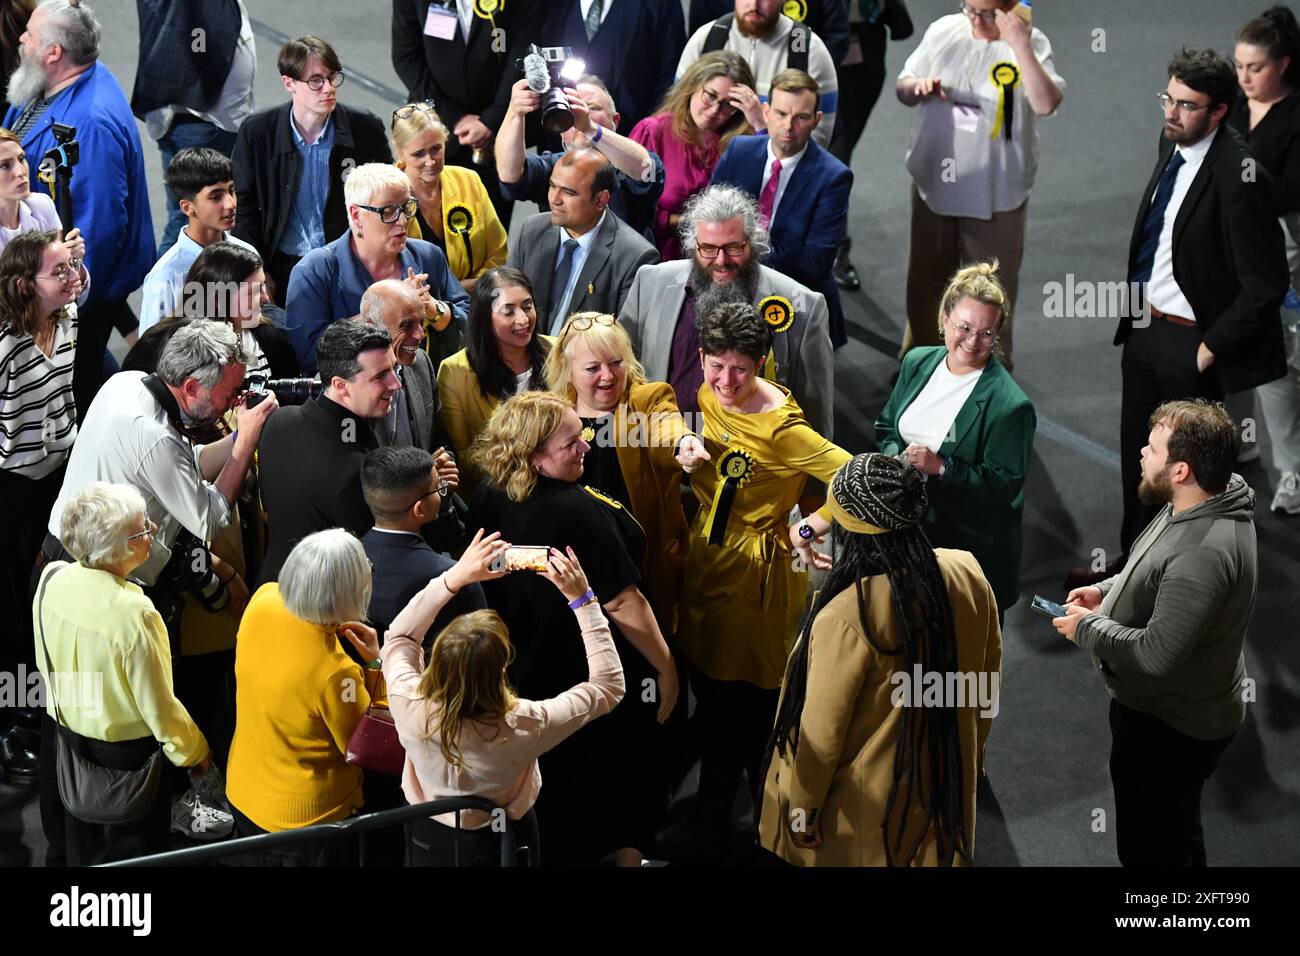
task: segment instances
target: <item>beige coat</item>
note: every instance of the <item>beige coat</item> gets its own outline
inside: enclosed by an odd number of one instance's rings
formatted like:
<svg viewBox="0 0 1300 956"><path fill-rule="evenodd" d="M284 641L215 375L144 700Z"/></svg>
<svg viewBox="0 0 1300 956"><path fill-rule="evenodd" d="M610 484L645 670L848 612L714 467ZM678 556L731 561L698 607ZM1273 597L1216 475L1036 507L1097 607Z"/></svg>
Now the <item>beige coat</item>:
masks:
<svg viewBox="0 0 1300 956"><path fill-rule="evenodd" d="M808 866L883 866L886 862L882 823L893 776L895 745L905 707L894 705L904 686L893 678L898 661L874 649L863 636L854 588L844 590L822 609L812 626L807 689L797 754L774 755L766 782L760 825L761 844L792 864ZM969 552L938 549L935 553L949 588L957 634L959 671L970 674L984 673L985 701L996 700L994 674L1000 678L1002 645L995 598L978 564ZM996 714L996 702L985 708L978 694L957 709L966 828L974 853L976 786L993 714L981 716L982 709ZM881 647L899 646L888 579L879 575L868 580L867 624ZM795 809L818 810L824 845L813 851L794 846L788 828ZM902 847L910 846L922 829L926 816L914 795ZM935 865L937 857L933 828L919 847L913 865ZM895 813L900 813L904 795L900 794Z"/></svg>

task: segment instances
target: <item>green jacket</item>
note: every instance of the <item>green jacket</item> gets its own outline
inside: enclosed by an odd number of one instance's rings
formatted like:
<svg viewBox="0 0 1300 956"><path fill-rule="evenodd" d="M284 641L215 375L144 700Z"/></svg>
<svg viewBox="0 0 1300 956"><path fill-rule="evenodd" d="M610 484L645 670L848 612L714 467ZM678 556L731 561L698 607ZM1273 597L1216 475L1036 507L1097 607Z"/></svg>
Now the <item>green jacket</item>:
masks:
<svg viewBox="0 0 1300 956"><path fill-rule="evenodd" d="M966 550L973 553L993 588L1000 611L1007 609L1018 601L1022 542L1023 491L1036 425L1036 414L1032 403L997 359L992 357L937 453L949 460L944 478L931 477L927 485L930 507L924 527L933 547ZM947 352L944 346L914 348L905 356L895 388L875 423L879 451L893 456L907 447L897 430L898 420L920 393Z"/></svg>

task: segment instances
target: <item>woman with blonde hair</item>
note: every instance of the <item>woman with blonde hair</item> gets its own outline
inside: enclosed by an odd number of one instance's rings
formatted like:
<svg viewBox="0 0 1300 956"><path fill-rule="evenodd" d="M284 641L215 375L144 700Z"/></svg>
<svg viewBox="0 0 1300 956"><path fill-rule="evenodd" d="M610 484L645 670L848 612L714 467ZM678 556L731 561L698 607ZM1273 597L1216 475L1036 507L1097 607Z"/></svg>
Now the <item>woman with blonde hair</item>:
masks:
<svg viewBox="0 0 1300 956"><path fill-rule="evenodd" d="M766 128L761 103L753 88L757 85L747 60L732 51L715 51L702 56L688 68L667 93L657 113L638 122L629 137L661 157L665 168L665 183L656 211L654 234L662 261L666 262L681 258L677 229L686 200L707 186L723 151L735 136Z"/></svg>
<svg viewBox="0 0 1300 956"><path fill-rule="evenodd" d="M587 661L587 677L553 698L542 700L519 699L506 672L515 655L507 625L494 610L481 610L456 617L435 639L425 666L419 638L455 594L470 583L502 578L509 572L488 570L508 546L495 534L484 537L481 530L458 563L426 586L393 621L381 652L391 711L407 756L401 784L410 804L455 796L478 796L490 800L521 826L521 844L537 847L537 820L532 808L543 785L537 759L590 722L612 710L624 696L623 670L605 617L571 548L566 556L551 548L538 573L561 592L580 628ZM409 864L441 865L456 857L461 865L495 865L498 834L482 814L464 813L456 831L453 814L424 821L411 827Z"/></svg>
<svg viewBox="0 0 1300 956"><path fill-rule="evenodd" d="M500 533L513 544L573 550L589 574L591 591L614 623L613 633L628 685L638 689L606 720L548 752L541 763L547 785L538 804L549 862L595 863L612 853L622 865L637 865L653 845L658 818L666 806L666 789L660 787L660 724L670 716L678 696L677 668L649 603L639 588L647 541L638 523L618 501L579 483L590 444L582 438L583 425L571 402L550 392L527 392L513 396L494 413L471 452L486 477L471 500L471 525ZM571 612L539 575L514 573L507 578L483 583L489 606L500 612L519 654L509 668L512 684L528 699L546 699L562 693L586 674Z"/></svg>
<svg viewBox="0 0 1300 956"><path fill-rule="evenodd" d="M408 104L393 111L391 137L397 168L404 171L419 208L407 227L408 237L432 242L444 251L451 270L467 293L473 292L479 278L487 269L505 264L507 256L507 235L478 172L463 166L445 166L445 147L449 132L431 101Z"/></svg>
<svg viewBox="0 0 1300 956"><path fill-rule="evenodd" d="M1036 425L1035 407L1005 368L999 356L999 335L1010 321L1010 301L998 277L998 263L994 261L967 266L953 275L942 298L937 329L943 345L914 348L903 360L897 384L875 423L880 452L901 457L929 477L929 508L923 527L934 546L973 552L993 587L1001 613L1018 601L1022 537L1023 492ZM814 518L814 531L820 535L829 525Z"/></svg>
<svg viewBox="0 0 1300 956"><path fill-rule="evenodd" d="M688 528L682 505L680 475L695 471L709 456L678 410L672 386L662 382L648 383L627 333L612 315L587 312L569 316L546 362L546 379L551 390L571 402L583 424L582 438L591 446L584 460L583 481L621 503L642 526L647 542L644 590L665 636L675 633L677 607L688 540Z"/></svg>

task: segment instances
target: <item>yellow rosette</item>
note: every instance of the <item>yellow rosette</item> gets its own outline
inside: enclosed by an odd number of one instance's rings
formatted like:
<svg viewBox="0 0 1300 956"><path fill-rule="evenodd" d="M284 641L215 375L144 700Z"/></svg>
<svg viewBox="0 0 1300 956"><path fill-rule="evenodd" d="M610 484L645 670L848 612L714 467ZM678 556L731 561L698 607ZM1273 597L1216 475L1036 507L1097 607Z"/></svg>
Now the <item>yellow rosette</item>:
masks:
<svg viewBox="0 0 1300 956"><path fill-rule="evenodd" d="M792 303L782 296L772 295L763 299L758 303L756 311L765 321L774 333L784 333L794 324L795 314ZM763 377L770 381L776 381L776 361L773 347L769 351L764 367Z"/></svg>
<svg viewBox="0 0 1300 956"><path fill-rule="evenodd" d="M806 18L808 10L808 6L806 0L786 0L782 8L782 13L791 19L797 22L803 22Z"/></svg>
<svg viewBox="0 0 1300 956"><path fill-rule="evenodd" d="M466 275L471 277L474 272L473 254L470 236L473 225L473 217L469 210L463 205L456 205L447 213L446 222L448 228L461 237L466 252L468 265Z"/></svg>
<svg viewBox="0 0 1300 956"><path fill-rule="evenodd" d="M720 457L717 467L719 481L704 528L705 537L709 544L722 545L730 511L737 491L754 476L754 456L743 448L736 447L728 450Z"/></svg>
<svg viewBox="0 0 1300 956"><path fill-rule="evenodd" d="M475 16L488 21L492 31L496 30L494 18L495 14L502 12L505 4L505 0L473 0L472 9Z"/></svg>
<svg viewBox="0 0 1300 956"><path fill-rule="evenodd" d="M990 138L997 139L1001 135L1007 139L1011 139L1014 116L1014 91L1021 83L1021 71L1015 63L1000 61L993 66L990 76L991 81L999 91L999 102L997 114Z"/></svg>

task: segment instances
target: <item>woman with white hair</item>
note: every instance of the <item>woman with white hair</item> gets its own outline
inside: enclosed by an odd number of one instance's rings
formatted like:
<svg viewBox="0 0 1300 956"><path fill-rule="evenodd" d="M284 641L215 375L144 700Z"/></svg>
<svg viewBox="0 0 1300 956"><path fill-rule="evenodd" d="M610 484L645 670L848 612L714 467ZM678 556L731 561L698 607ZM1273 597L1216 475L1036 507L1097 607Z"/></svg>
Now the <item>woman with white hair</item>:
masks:
<svg viewBox="0 0 1300 956"><path fill-rule="evenodd" d="M390 164L370 163L358 166L348 175L344 189L349 231L320 249L309 252L292 270L285 302L290 324L289 333L305 373L316 372L316 343L322 331L334 320L359 315L361 295L374 283L384 279L403 279L420 293L425 307L426 330L431 340L428 351L435 368L443 358L461 349L468 299L442 251L432 243L408 237L406 229L420 208L405 174Z"/></svg>
<svg viewBox="0 0 1300 956"><path fill-rule="evenodd" d="M127 577L147 559L157 527L147 516L144 497L131 485L94 482L68 501L61 516L60 539L77 564L53 560L43 569L34 606L37 663L45 679L47 715L61 726L57 730L80 756L102 767L125 772L143 769L159 750L172 765L189 768L192 777L202 777L212 764L207 740L173 692L171 651L165 624L148 597ZM88 823L67 812L65 824L67 862L72 865L94 865L169 849L170 799L160 771L152 770L152 797L133 822L111 825ZM47 725L43 738L42 766L54 768L56 729ZM57 787L55 773L44 773L41 789Z"/></svg>

